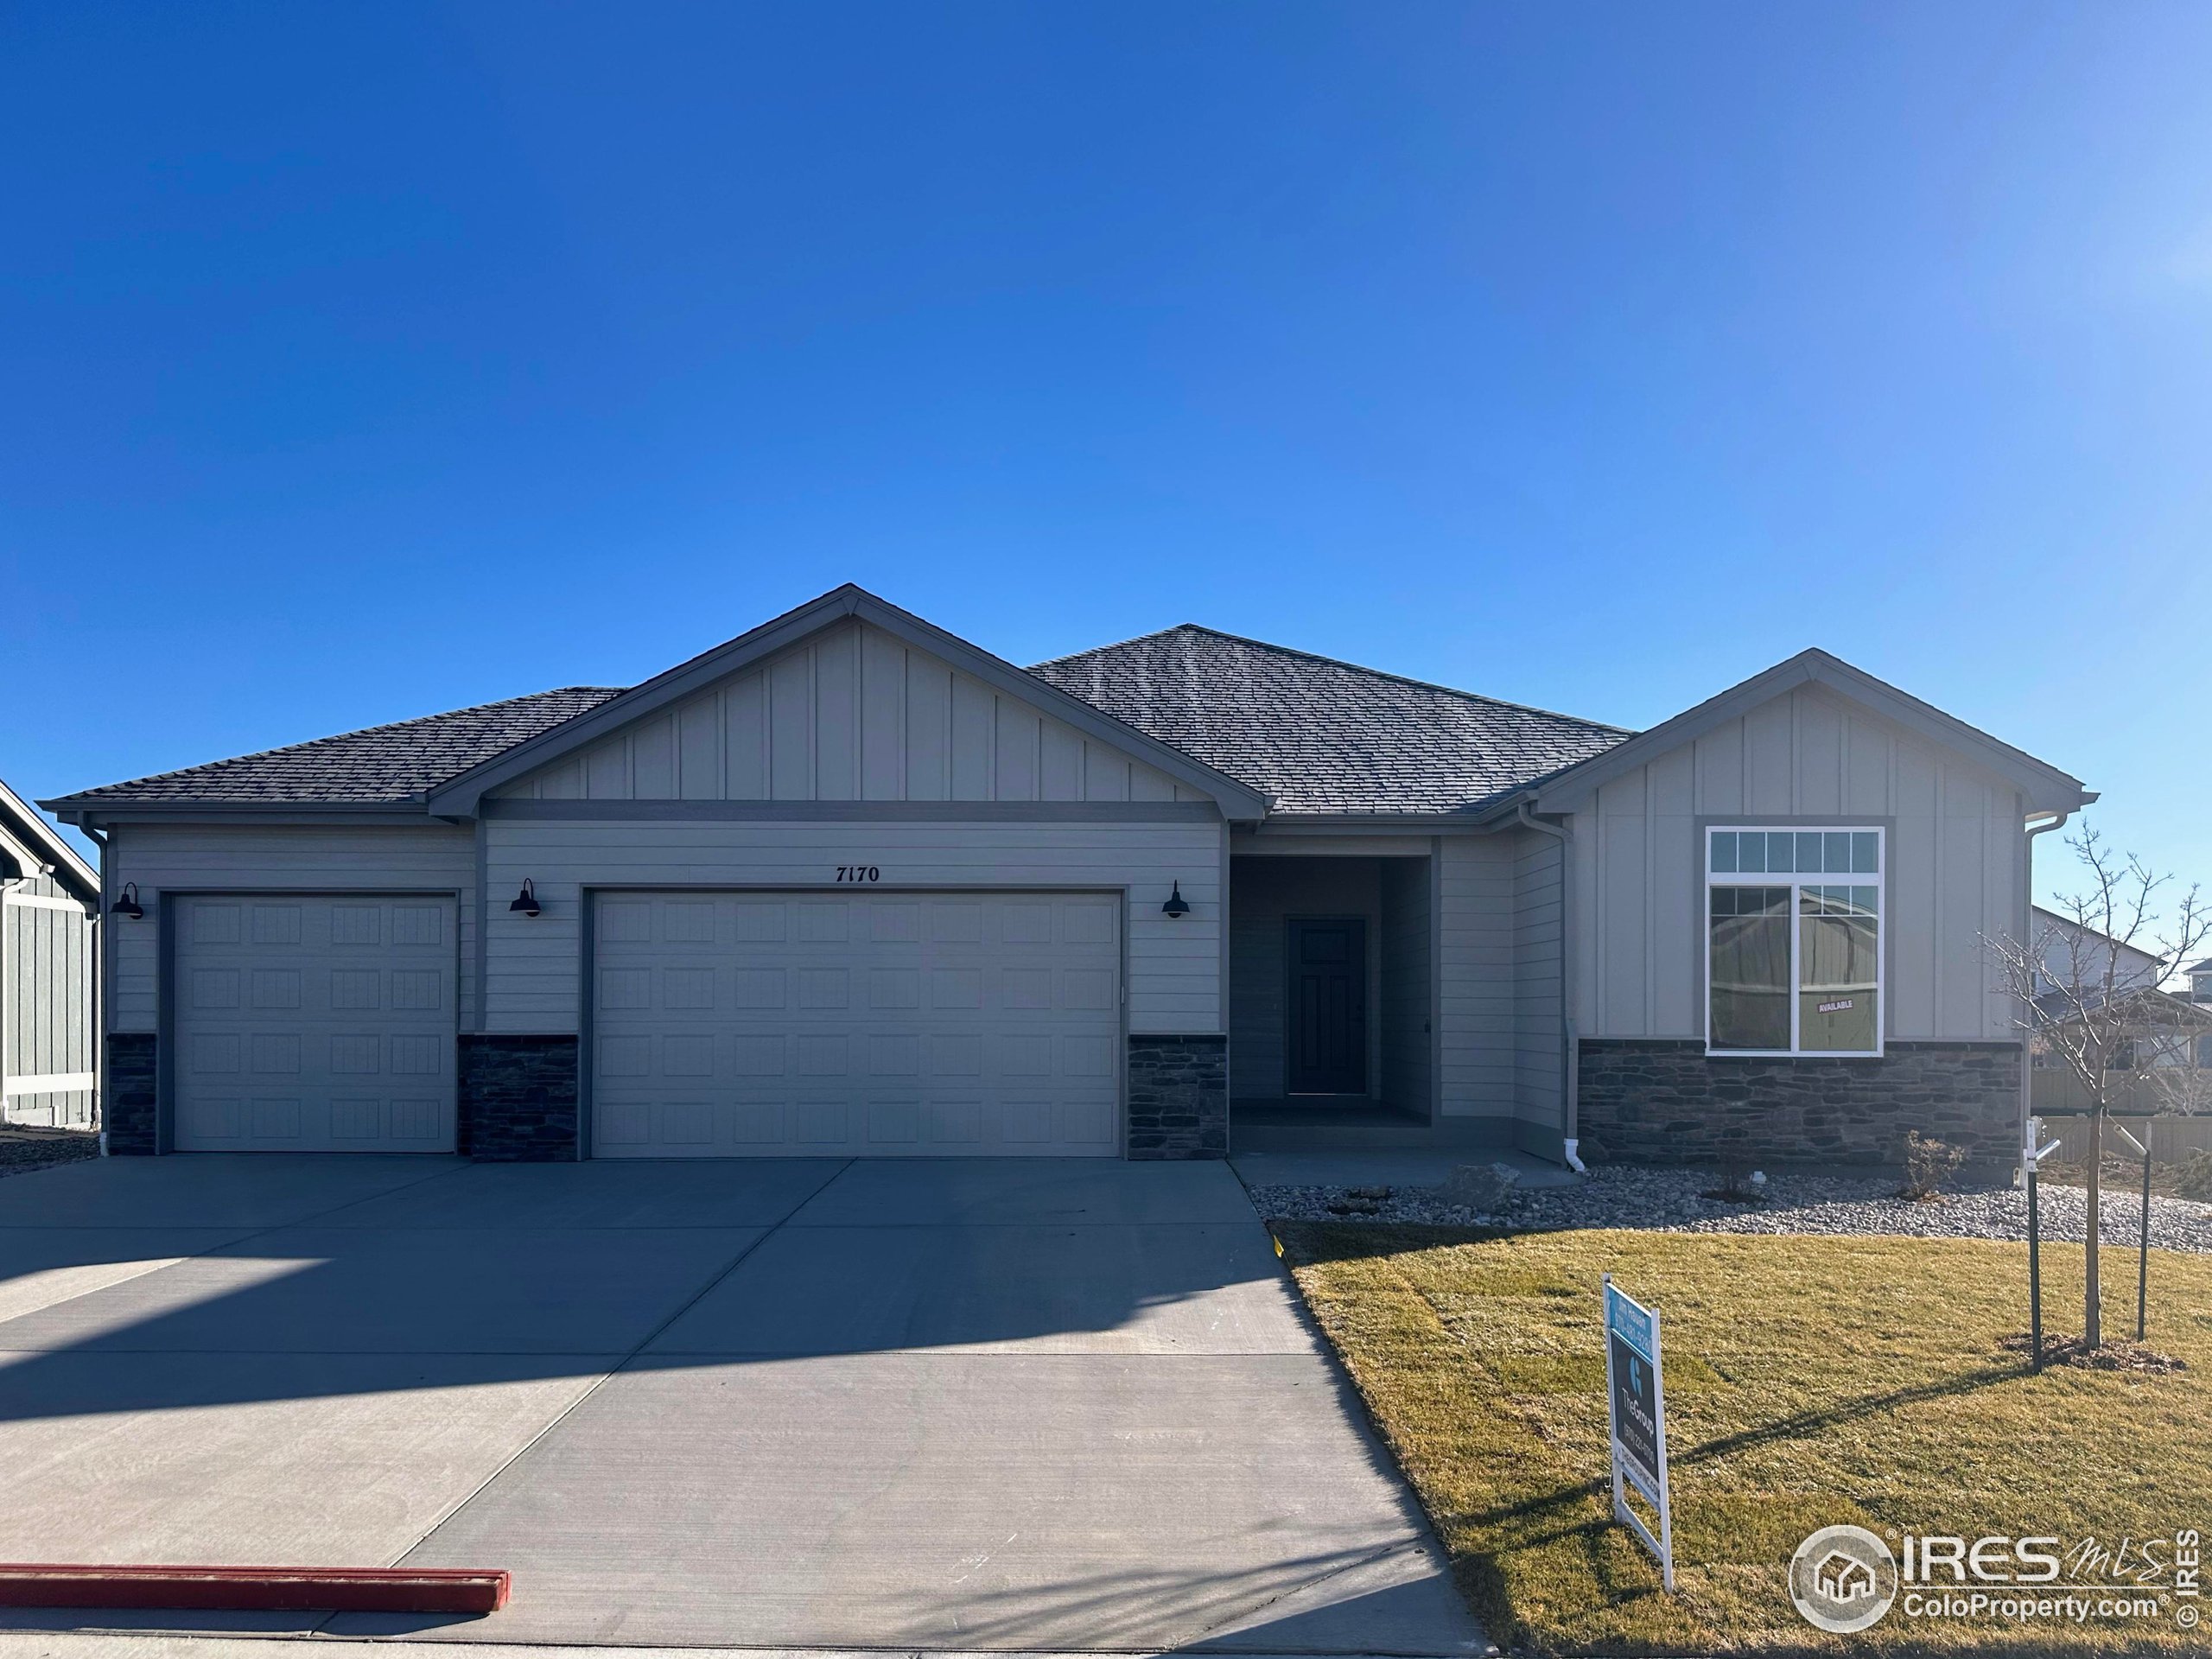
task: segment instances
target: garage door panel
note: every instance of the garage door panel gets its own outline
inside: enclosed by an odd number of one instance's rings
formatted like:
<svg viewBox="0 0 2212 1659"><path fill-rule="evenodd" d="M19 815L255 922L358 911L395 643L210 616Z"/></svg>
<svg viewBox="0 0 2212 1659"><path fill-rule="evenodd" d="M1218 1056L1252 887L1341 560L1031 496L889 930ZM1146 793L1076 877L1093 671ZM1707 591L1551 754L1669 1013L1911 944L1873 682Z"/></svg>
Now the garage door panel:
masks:
<svg viewBox="0 0 2212 1659"><path fill-rule="evenodd" d="M601 1156L730 1156L845 1151L925 1155L1111 1153L1118 1150L1120 982L1117 900L1094 895L603 895L598 902L593 1051L594 1150Z"/></svg>
<svg viewBox="0 0 2212 1659"><path fill-rule="evenodd" d="M346 895L252 899L184 899L179 930L175 1144L186 1150L451 1151L454 1139L454 977L451 900Z"/></svg>

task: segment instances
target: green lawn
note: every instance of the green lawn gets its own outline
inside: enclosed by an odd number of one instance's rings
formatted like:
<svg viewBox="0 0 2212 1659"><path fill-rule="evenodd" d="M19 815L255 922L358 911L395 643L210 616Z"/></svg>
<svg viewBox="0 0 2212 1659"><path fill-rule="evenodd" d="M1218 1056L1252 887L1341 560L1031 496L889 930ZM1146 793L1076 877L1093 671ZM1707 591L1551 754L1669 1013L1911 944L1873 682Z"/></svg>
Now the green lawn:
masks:
<svg viewBox="0 0 2212 1659"><path fill-rule="evenodd" d="M2006 1628L1890 1618L1860 1637L1827 1637L1801 1620L1786 1596L1786 1564L1804 1535L1830 1522L1932 1532L2138 1538L2212 1522L2212 1258L2154 1252L2151 1344L2190 1366L2167 1376L2053 1370L2034 1377L2002 1339L2024 1330L2025 1247L1990 1243L1580 1231L1506 1236L1370 1224L1273 1223L1301 1288L1420 1494L1474 1610L1503 1645L1560 1654L1978 1651L2010 1654L2202 1651L2206 1640L2163 1618L2123 1639L2111 1626ZM1662 1313L1679 1590L1669 1598L1648 1555L1610 1519L1599 1277L1604 1272ZM2081 1251L2077 1246L2045 1249L2046 1333L2078 1329ZM2108 1331L2133 1330L2133 1254L2107 1250Z"/></svg>

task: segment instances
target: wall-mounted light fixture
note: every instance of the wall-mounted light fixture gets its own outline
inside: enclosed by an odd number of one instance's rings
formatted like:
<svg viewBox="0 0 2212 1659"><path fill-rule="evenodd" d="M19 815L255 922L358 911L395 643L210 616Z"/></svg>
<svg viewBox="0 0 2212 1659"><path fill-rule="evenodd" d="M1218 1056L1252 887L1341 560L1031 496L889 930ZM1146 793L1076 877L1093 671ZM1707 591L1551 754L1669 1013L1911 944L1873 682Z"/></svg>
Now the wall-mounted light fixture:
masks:
<svg viewBox="0 0 2212 1659"><path fill-rule="evenodd" d="M1172 884L1173 888L1170 899L1162 905L1162 912L1169 918L1179 919L1190 912L1191 906L1179 894L1179 880Z"/></svg>
<svg viewBox="0 0 2212 1659"><path fill-rule="evenodd" d="M511 912L534 918L541 913L541 906L535 895L532 880L527 878L523 881L519 895L510 904Z"/></svg>
<svg viewBox="0 0 2212 1659"><path fill-rule="evenodd" d="M111 907L111 912L134 920L143 919L144 911L139 900L136 883L127 882L124 886L121 894Z"/></svg>

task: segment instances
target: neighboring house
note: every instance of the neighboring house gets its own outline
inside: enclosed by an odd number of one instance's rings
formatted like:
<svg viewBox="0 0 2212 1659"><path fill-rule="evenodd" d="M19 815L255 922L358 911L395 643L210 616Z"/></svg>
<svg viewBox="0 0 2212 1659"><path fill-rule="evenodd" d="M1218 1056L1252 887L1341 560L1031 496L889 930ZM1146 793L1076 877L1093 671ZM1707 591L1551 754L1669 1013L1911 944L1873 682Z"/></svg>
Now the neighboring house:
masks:
<svg viewBox="0 0 2212 1659"><path fill-rule="evenodd" d="M2165 959L2038 906L2031 911L2032 945L2044 963L2037 976L2038 1016L2050 1023L2081 1019L2077 1001L2093 1008L2103 1006L2107 996L2130 1007L2127 1039L2111 1061L2114 1070L2212 1068L2212 1010L2204 1010L2190 994L2199 969L2188 969L2183 988L2163 989L2175 976ZM2037 1081L2038 1103L2050 1110L2082 1104L2071 1084L2062 1090L2053 1079ZM2031 1046L2031 1065L2037 1072L2056 1071L2066 1062L2040 1039ZM2193 1109L2198 1094L2212 1096L2212 1082L2186 1096Z"/></svg>
<svg viewBox="0 0 2212 1659"><path fill-rule="evenodd" d="M0 782L0 1121L13 1124L92 1128L97 1118L95 986L99 880L96 874L29 804Z"/></svg>
<svg viewBox="0 0 2212 1659"><path fill-rule="evenodd" d="M2212 1003L2212 957L2192 964L2185 970L2188 988L2186 994L2191 1000L2202 1003Z"/></svg>
<svg viewBox="0 0 2212 1659"><path fill-rule="evenodd" d="M1806 652L1641 735L1188 626L1021 670L849 585L632 689L568 688L84 791L48 804L108 838L107 897L143 910L112 922L110 1141L115 1151L262 1147L448 1150L498 1157L1073 1154L1173 1158L1295 1144L1517 1146L1560 1158L1586 1137L1623 1154L1890 1159L1910 1126L2004 1157L2017 1151L2024 1083L2013 1011L1991 988L1980 939L2027 925L2027 823L2093 799L2074 779L1820 652Z"/></svg>

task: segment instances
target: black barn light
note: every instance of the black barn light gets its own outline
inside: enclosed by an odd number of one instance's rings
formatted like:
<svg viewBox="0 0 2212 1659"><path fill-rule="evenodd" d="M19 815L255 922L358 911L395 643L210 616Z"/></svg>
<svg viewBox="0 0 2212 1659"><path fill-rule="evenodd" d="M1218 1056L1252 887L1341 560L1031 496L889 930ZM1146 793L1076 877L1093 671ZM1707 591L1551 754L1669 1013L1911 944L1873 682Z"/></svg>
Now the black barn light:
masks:
<svg viewBox="0 0 2212 1659"><path fill-rule="evenodd" d="M1162 905L1162 912L1169 918L1179 919L1190 912L1191 906L1179 894L1179 880L1173 882L1170 899Z"/></svg>
<svg viewBox="0 0 2212 1659"><path fill-rule="evenodd" d="M143 918L144 910L139 900L136 883L125 882L121 895L111 908L112 913L136 920Z"/></svg>
<svg viewBox="0 0 2212 1659"><path fill-rule="evenodd" d="M518 898L511 903L509 911L534 918L539 915L542 908L535 895L531 879L524 878Z"/></svg>

